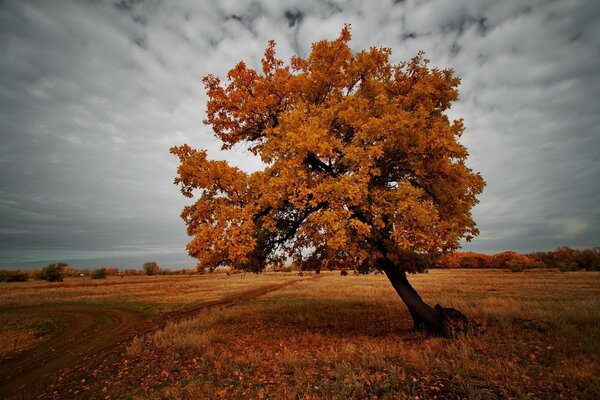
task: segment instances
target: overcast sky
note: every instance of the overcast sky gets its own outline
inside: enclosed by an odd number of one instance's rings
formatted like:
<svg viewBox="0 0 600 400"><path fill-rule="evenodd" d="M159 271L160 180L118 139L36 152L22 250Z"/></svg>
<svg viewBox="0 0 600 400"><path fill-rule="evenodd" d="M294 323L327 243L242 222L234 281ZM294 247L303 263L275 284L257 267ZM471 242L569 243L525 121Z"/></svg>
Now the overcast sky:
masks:
<svg viewBox="0 0 600 400"><path fill-rule="evenodd" d="M279 56L287 59L294 54L306 56L313 41L336 38L344 23L351 22L354 51L373 46L390 46L394 62L409 59L422 49L435 67L451 67L462 80L460 99L450 111L452 118L464 117L467 128L463 141L470 150L469 166L480 172L488 184L473 214L482 234L464 248L484 252L544 250L560 246L587 247L600 246L600 2L593 0L535 1L518 0L357 1L275 0L253 1L165 1L155 0L0 1L0 265L36 265L43 262L66 260L73 265L90 266L118 263L125 267L154 259L180 267L195 264L184 255L187 238L179 214L186 201L172 183L178 161L168 153L169 147L184 143L208 150L210 155L251 171L261 167L255 158L242 150L223 152L209 127L203 125L206 96L200 79L209 73L222 76L240 59L257 67L268 39L276 39Z"/></svg>

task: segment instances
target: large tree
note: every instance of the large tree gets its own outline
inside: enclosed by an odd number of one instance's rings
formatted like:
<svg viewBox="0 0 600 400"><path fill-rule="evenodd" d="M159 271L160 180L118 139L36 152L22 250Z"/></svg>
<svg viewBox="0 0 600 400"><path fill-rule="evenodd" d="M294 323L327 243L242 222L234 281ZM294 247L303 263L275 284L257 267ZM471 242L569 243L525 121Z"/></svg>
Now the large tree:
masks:
<svg viewBox="0 0 600 400"><path fill-rule="evenodd" d="M355 53L349 48L350 32L347 25L336 40L315 42L308 58L292 57L288 65L276 58L274 41L269 42L262 60L262 72L251 69L242 61L229 71L226 85L213 75L203 78L209 97L206 122L228 150L239 143L262 160L265 169L249 174L223 161L208 160L206 151L183 145L170 149L181 161L175 181L185 196L196 199L195 203L184 208L182 215L192 240L187 246L190 255L198 259L200 268L212 269L222 266L257 272L269 265L292 261L303 268L351 267L365 273L372 270L383 270L409 310L417 329L446 336L463 316L455 310L427 305L409 283L405 274L423 272L438 255L458 249L461 238L472 239L478 232L470 212L485 184L482 178L466 166L467 150L457 141L465 129L462 120L449 121L445 112L458 95L457 88L460 81L451 70L431 69L421 53L409 61L394 65L389 62L390 48L375 48Z"/></svg>

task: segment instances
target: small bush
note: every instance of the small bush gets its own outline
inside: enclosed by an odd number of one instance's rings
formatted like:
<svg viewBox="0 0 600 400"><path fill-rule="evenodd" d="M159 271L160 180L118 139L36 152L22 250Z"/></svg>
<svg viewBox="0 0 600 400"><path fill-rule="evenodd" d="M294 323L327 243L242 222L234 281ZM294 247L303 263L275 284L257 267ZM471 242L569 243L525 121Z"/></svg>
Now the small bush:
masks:
<svg viewBox="0 0 600 400"><path fill-rule="evenodd" d="M65 263L55 263L42 268L35 276L35 279L45 280L49 282L63 282L65 274L65 269L68 265Z"/></svg>
<svg viewBox="0 0 600 400"><path fill-rule="evenodd" d="M142 273L141 271L134 269L126 269L125 268L124 275L131 276L141 275Z"/></svg>
<svg viewBox="0 0 600 400"><path fill-rule="evenodd" d="M511 272L523 272L524 270L523 266L518 264L513 264L508 266Z"/></svg>
<svg viewBox="0 0 600 400"><path fill-rule="evenodd" d="M587 249L579 252L576 256L576 262L580 269L584 269L590 271L600 271L600 251L591 249Z"/></svg>
<svg viewBox="0 0 600 400"><path fill-rule="evenodd" d="M145 274L149 276L155 275L159 273L160 269L157 263L155 262L147 262L143 264L143 269Z"/></svg>
<svg viewBox="0 0 600 400"><path fill-rule="evenodd" d="M559 268L561 272L571 272L580 270L579 266L578 265L575 261L562 261L560 262L559 263Z"/></svg>
<svg viewBox="0 0 600 400"><path fill-rule="evenodd" d="M16 271L0 270L0 282L24 282L28 280L29 276L26 272L20 271Z"/></svg>
<svg viewBox="0 0 600 400"><path fill-rule="evenodd" d="M106 268L105 268L107 277L108 276L116 276L120 275L119 270L117 267L108 267Z"/></svg>
<svg viewBox="0 0 600 400"><path fill-rule="evenodd" d="M106 279L107 277L107 272L106 268L101 268L97 269L90 275L91 279Z"/></svg>

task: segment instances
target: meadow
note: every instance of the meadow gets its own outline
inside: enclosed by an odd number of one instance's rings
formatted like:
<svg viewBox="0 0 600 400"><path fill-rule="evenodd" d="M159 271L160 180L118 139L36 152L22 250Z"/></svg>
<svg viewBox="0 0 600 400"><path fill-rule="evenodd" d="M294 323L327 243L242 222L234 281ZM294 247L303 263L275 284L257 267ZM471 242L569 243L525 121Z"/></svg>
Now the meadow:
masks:
<svg viewBox="0 0 600 400"><path fill-rule="evenodd" d="M459 270L435 270L409 278L426 301L460 309L478 324L472 332L453 339L432 338L412 330L411 318L384 275L341 276L339 272L325 272L298 277L297 273L273 273L236 275L212 274L186 276L114 277L100 281L72 277L61 283L32 282L0 284L0 370L4 372L27 366L27 357L42 357L55 346L64 354L77 347L75 340L87 341L97 346L91 350L80 349L79 357L47 357L48 369L39 374L15 376L0 382L0 394L8 398L117 398L140 399L256 398L290 399L317 398L383 399L600 398L600 274L592 272L561 273L553 270L530 270L516 274L505 270ZM83 309L91 320L78 339L61 337L78 324ZM33 383L23 388L19 381L29 380Z"/></svg>

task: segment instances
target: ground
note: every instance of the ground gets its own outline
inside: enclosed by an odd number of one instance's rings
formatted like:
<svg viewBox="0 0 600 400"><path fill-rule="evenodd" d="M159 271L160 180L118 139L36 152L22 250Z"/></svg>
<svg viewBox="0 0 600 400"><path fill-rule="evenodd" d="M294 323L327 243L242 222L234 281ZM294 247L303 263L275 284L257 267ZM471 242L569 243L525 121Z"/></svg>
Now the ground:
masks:
<svg viewBox="0 0 600 400"><path fill-rule="evenodd" d="M410 316L384 276L341 276L338 271L300 277L293 273L277 273L236 275L214 274L187 276L127 277L96 281L75 277L60 283L33 282L0 284L0 398L83 398L182 399L213 398L394 398L600 398L600 273L577 272L567 273L544 270L519 273L497 270L436 270L410 278L426 301L460 309L480 325L475 331L454 339L430 338L412 331Z"/></svg>

